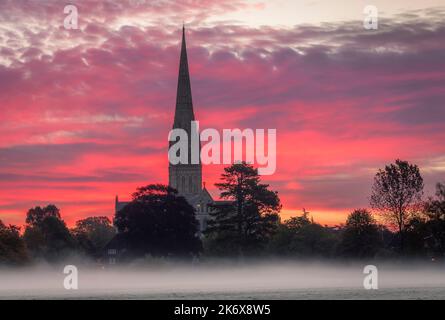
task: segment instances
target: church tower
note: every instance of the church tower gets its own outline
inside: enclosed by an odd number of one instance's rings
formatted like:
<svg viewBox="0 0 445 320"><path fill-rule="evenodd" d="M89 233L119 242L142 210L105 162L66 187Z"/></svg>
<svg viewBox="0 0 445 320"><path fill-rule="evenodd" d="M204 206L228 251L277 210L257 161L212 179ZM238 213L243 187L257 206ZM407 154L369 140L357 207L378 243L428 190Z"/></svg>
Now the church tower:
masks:
<svg viewBox="0 0 445 320"><path fill-rule="evenodd" d="M179 191L179 193L187 198L191 198L202 192L202 168L200 160L198 164L191 164L191 121L195 120L193 108L192 96L188 63L185 33L185 29L183 26L182 33L182 41L180 57L179 71L177 91L176 106L173 127L173 129L183 129L187 132L188 138L188 163L173 165L169 162L169 185ZM169 147L175 143L170 141Z"/></svg>

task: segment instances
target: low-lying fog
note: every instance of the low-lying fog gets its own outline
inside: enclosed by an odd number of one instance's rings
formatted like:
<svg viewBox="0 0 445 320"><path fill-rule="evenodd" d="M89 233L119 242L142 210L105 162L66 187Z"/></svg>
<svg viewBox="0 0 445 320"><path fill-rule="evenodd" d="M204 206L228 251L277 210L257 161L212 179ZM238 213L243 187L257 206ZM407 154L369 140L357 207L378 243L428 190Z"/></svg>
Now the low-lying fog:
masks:
<svg viewBox="0 0 445 320"><path fill-rule="evenodd" d="M342 264L318 263L272 262L258 262L242 263L219 262L196 265L167 264L154 266L96 267L77 266L78 274L78 290L68 290L64 289L64 280L68 275L63 273L64 266L57 267L41 266L24 269L0 269L0 299L18 298L23 299L93 298L98 299L176 299L257 299L355 299L382 298L393 299L424 298L445 299L445 265L409 263L400 264L374 263L378 269L378 290L365 290L363 283L367 274L363 274L366 263Z"/></svg>

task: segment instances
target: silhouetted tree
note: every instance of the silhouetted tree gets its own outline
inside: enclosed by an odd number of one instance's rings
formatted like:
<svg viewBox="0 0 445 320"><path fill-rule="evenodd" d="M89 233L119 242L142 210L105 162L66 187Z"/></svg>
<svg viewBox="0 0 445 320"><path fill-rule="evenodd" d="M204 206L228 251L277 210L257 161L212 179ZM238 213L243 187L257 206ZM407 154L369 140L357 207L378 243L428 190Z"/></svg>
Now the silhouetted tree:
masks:
<svg viewBox="0 0 445 320"><path fill-rule="evenodd" d="M294 241L295 235L294 231L286 226L286 224L280 223L276 231L269 241L267 245L267 252L274 256L291 256L295 254L291 247L291 243Z"/></svg>
<svg viewBox="0 0 445 320"><path fill-rule="evenodd" d="M360 258L373 258L382 245L382 240L379 231L379 227L369 211L365 209L357 209L350 214L347 219L346 224L342 231L341 240L339 246L339 250L340 254L347 257Z"/></svg>
<svg viewBox="0 0 445 320"><path fill-rule="evenodd" d="M405 228L405 254L406 254L412 257L424 257L428 252L426 246L428 234L428 225L426 220L424 217L416 216L410 220L407 224Z"/></svg>
<svg viewBox="0 0 445 320"><path fill-rule="evenodd" d="M221 182L215 184L221 192L221 198L227 200L225 203L213 205L210 215L211 215L206 233L209 239L230 249L232 253L237 253L241 255L262 249L278 227L279 218L278 214L281 209L281 204L277 193L268 189L269 185L260 183L260 178L257 169L250 164L242 163L238 163L226 168L221 176Z"/></svg>
<svg viewBox="0 0 445 320"><path fill-rule="evenodd" d="M301 229L308 226L312 223L308 216L308 212L303 208L303 214L300 216L292 217L284 222L285 223L280 223L276 233L273 236L268 244L268 252L274 255L286 256L290 256L298 254L296 251L295 244L296 238Z"/></svg>
<svg viewBox="0 0 445 320"><path fill-rule="evenodd" d="M77 241L80 247L85 252L89 255L97 258L102 255L102 251L104 248L111 240L116 234L116 230L112 225L110 219L107 217L101 216L103 217L89 217L85 219L76 222L76 227L72 229L72 233Z"/></svg>
<svg viewBox="0 0 445 320"><path fill-rule="evenodd" d="M61 218L59 209L53 205L51 205L44 208L37 207L29 210L27 216L27 225L23 236L27 247L34 257L44 258L46 260L50 262L55 262L66 258L75 248L75 242L65 223Z"/></svg>
<svg viewBox="0 0 445 320"><path fill-rule="evenodd" d="M304 227L308 226L313 223L309 217L309 212L307 212L303 207L303 214L300 216L292 217L289 219L285 221L285 226L292 230L298 230Z"/></svg>
<svg viewBox="0 0 445 320"><path fill-rule="evenodd" d="M395 164L387 165L384 170L379 170L375 177L370 201L372 208L378 211L387 222L398 230L400 238L400 247L402 254L404 251L404 235L406 227L409 222L419 212L422 203L423 189L423 179L417 166L413 165L406 161L396 160Z"/></svg>
<svg viewBox="0 0 445 320"><path fill-rule="evenodd" d="M445 184L439 182L436 186L436 197L428 200L425 205L425 211L427 222L426 221L427 242L434 255L438 257L443 257L445 253Z"/></svg>
<svg viewBox="0 0 445 320"><path fill-rule="evenodd" d="M426 203L426 213L429 218L433 220L441 220L445 221L445 184L439 182L436 186L436 197L434 198L430 198Z"/></svg>
<svg viewBox="0 0 445 320"><path fill-rule="evenodd" d="M124 242L127 249L132 255L141 256L148 254L155 256L166 256L189 257L198 254L201 249L201 242L198 235L198 222L195 217L195 213L194 209L187 201L184 197L178 195L176 190L168 186L157 184L139 188L133 195L133 201L116 213L114 223L119 232L118 236L119 240Z"/></svg>
<svg viewBox="0 0 445 320"><path fill-rule="evenodd" d="M277 232L270 241L268 248L270 253L276 255L280 255L292 257L309 258L313 258L330 257L337 242L337 232L334 228L325 227L309 219L308 214L304 209L302 216L292 217L287 220L279 227Z"/></svg>
<svg viewBox="0 0 445 320"><path fill-rule="evenodd" d="M29 209L27 213L26 219L26 223L29 225L33 226L38 225L47 217L56 217L57 219L61 219L60 212L60 211L55 205L51 204L47 206L42 208L39 206Z"/></svg>
<svg viewBox="0 0 445 320"><path fill-rule="evenodd" d="M19 265L28 262L28 256L24 241L20 236L20 228L16 226L11 225L7 226L0 220L0 264L11 265Z"/></svg>

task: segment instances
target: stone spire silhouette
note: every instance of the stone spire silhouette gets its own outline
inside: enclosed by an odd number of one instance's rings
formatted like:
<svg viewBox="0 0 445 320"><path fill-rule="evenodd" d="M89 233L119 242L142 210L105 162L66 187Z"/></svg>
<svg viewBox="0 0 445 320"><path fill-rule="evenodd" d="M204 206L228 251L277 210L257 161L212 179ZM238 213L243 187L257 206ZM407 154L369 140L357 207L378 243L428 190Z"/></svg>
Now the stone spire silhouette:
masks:
<svg viewBox="0 0 445 320"><path fill-rule="evenodd" d="M188 65L187 49L186 44L185 32L185 28L183 25L182 34L182 40L179 71L177 90L176 105L174 124L173 128L177 128L188 129L187 131L189 134L190 122L194 120L193 104L189 70Z"/></svg>
<svg viewBox="0 0 445 320"><path fill-rule="evenodd" d="M182 33L182 38L180 58L177 91L175 114L174 118L173 129L184 129L189 137L188 144L188 164L181 164L175 165L169 164L169 185L178 190L180 194L186 195L193 195L201 192L202 182L202 174L201 163L197 164L191 164L191 121L195 120L193 108L192 92L191 87L186 44L185 28L183 24ZM169 145L170 147L175 142L170 142Z"/></svg>

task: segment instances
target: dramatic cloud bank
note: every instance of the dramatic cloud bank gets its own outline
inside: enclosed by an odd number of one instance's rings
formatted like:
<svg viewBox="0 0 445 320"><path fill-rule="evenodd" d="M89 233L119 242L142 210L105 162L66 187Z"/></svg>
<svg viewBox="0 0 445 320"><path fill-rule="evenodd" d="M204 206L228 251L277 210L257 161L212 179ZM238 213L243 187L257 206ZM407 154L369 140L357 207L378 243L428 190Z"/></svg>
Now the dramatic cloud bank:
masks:
<svg viewBox="0 0 445 320"><path fill-rule="evenodd" d="M445 9L441 8L412 11L381 20L378 31L364 31L361 20L282 27L271 26L255 27L229 21L215 22L218 15L246 8L261 8L261 4L235 0L177 1L73 1L79 8L79 30L64 30L63 25L63 5L56 1L1 1L0 9L0 219L10 223L23 224L25 211L31 206L54 203L61 208L63 217L70 223L89 215L112 215L115 194L127 199L136 187L153 182L167 182L167 134L173 122L179 54L180 29L183 19L188 23L187 33L195 110L202 127L229 128L277 128L277 173L264 179L280 192L284 206L284 218L306 207L319 221L336 224L353 208L367 206L372 178L377 168L400 157L419 165L430 190L435 182L445 180L445 99ZM213 195L219 194L213 185L222 170L221 166L204 167L204 179Z"/></svg>

